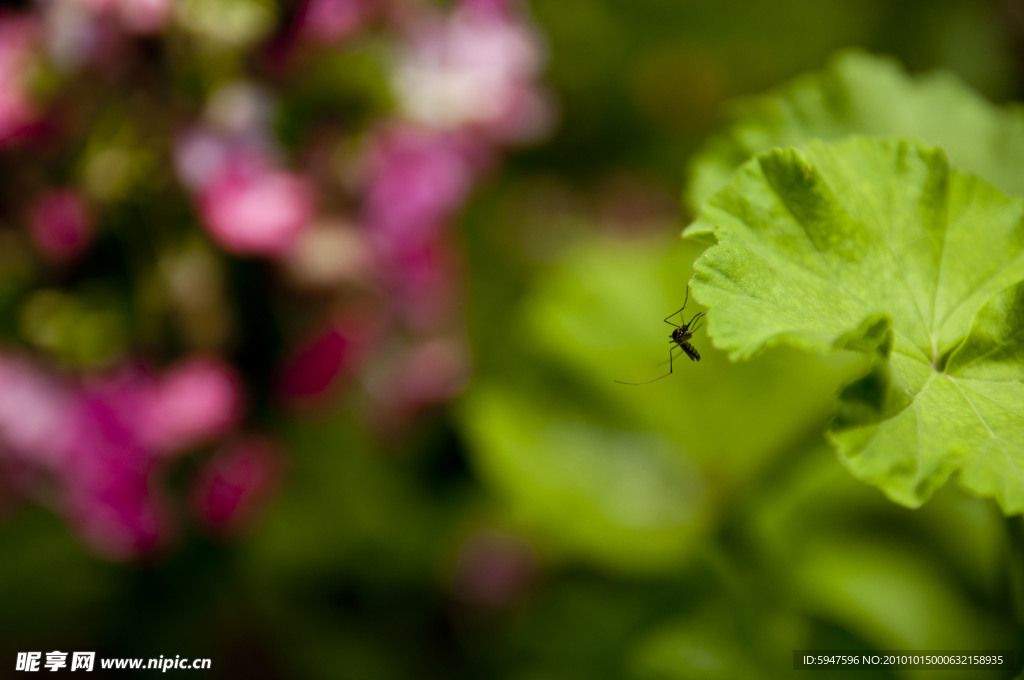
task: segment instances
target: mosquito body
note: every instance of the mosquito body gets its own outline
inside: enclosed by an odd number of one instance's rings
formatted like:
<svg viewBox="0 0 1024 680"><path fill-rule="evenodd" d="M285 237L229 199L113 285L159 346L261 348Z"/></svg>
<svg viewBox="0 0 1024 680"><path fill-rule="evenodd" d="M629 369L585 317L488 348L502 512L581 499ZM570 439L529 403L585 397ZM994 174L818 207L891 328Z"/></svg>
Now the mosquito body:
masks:
<svg viewBox="0 0 1024 680"><path fill-rule="evenodd" d="M677 326L672 332L670 338L670 342L681 349L693 361L700 361L700 355L696 348L689 342L698 326L692 328L693 318L690 323L682 326ZM675 348L670 348L670 357L672 350ZM699 315L694 319L700 319Z"/></svg>
<svg viewBox="0 0 1024 680"><path fill-rule="evenodd" d="M621 384L632 385L641 385L651 383L669 376L673 371L673 360L676 355L673 353L677 347L693 361L700 361L700 355L696 348L691 344L690 340L701 325L706 312L699 312L692 317L689 322L685 322L681 314L685 308L688 301L688 288L683 307L665 318L664 322L674 327L669 337L669 362L670 370L666 374L650 380L638 383L632 383L620 381L614 381ZM680 321L684 321L681 326L669 320L676 314L680 314Z"/></svg>

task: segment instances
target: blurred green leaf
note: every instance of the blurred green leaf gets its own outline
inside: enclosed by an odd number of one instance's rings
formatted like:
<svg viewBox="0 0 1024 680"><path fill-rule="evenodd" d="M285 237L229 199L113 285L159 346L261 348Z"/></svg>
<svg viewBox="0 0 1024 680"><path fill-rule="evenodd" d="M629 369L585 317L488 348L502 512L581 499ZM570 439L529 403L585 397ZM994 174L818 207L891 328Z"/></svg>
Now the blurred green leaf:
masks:
<svg viewBox="0 0 1024 680"><path fill-rule="evenodd" d="M993 648L1012 645L1011 612L980 608L978 594L999 601L1006 540L1002 517L992 502L974 498L953 487L944 488L924 509L910 510L886 502L880 493L854 480L824 455L825 441L810 448L788 471L751 497L741 513L742 534L750 541L743 564L774 589L775 600L799 611L805 616L851 633L869 649L907 648ZM818 648L849 647L815 639Z"/></svg>
<svg viewBox="0 0 1024 680"><path fill-rule="evenodd" d="M50 511L25 507L13 517L7 505L3 510L0 546L6 557L0 565L0 599L5 604L0 610L0 624L5 632L0 651L12 658L17 651L24 651L41 641L43 636L66 639L70 636L81 638L80 621L89 620L91 625L101 626L111 618L109 595L120 573L86 554L76 540Z"/></svg>
<svg viewBox="0 0 1024 680"><path fill-rule="evenodd" d="M765 95L747 100L736 107L734 124L707 143L691 162L687 200L694 211L724 186L736 170L753 155L774 147L798 147L813 139L835 140L854 134L912 137L943 147L954 164L976 174L1009 193L1024 192L1024 110L1018 105L997 107L984 100L951 74L940 72L912 78L894 61L856 51L839 53L823 71L805 75ZM688 229L688 236L707 232L707 225L698 224Z"/></svg>
<svg viewBox="0 0 1024 680"><path fill-rule="evenodd" d="M992 502L971 496L954 486L943 487L923 509L911 510L888 502L880 492L855 480L831 457L824 455L829 445L823 440L800 455L784 476L774 478L771 484L760 487L748 500L741 513L744 534L750 537L755 551L768 566L763 570L787 581L792 577L792 564L802 561L802 555L822 540L834 540L838 536L848 536L855 542L871 536L912 547L914 553L932 555L932 561L947 565L957 580L970 582L983 593L993 594L1001 581L1000 567L1003 563L1005 544L1004 519Z"/></svg>
<svg viewBox="0 0 1024 680"><path fill-rule="evenodd" d="M769 670L760 665L752 650L743 645L733 614L720 602L694 613L691 617L664 626L653 633L633 650L634 677L638 680L723 680L737 678L754 679L772 677Z"/></svg>
<svg viewBox="0 0 1024 680"><path fill-rule="evenodd" d="M28 297L21 310L20 332L29 342L47 351L62 361L77 366L97 366L109 361L125 349L127 342L127 334L122 302L110 291L101 286L88 286L78 295L52 289L37 290Z"/></svg>
<svg viewBox="0 0 1024 680"><path fill-rule="evenodd" d="M708 526L708 489L695 464L675 454L670 443L658 434L605 426L564 402L540 400L508 389L479 387L463 413L470 436L484 454L478 460L481 474L492 484L497 492L511 501L514 515L570 552L586 555L624 570L658 568L678 562Z"/></svg>
<svg viewBox="0 0 1024 680"><path fill-rule="evenodd" d="M212 42L238 49L247 48L268 35L274 28L278 10L277 5L273 0L185 0L178 13L178 19L181 25L190 31Z"/></svg>
<svg viewBox="0 0 1024 680"><path fill-rule="evenodd" d="M942 566L926 556L917 555L905 545L873 537L854 537L848 533L844 535L823 536L794 562L793 584L796 601L810 613L841 624L860 634L880 649L988 649L994 640L1002 638L1007 643L996 622L988 621L945 575Z"/></svg>
<svg viewBox="0 0 1024 680"><path fill-rule="evenodd" d="M309 60L298 76L288 83L279 104L280 110L276 122L278 136L285 144L296 146L314 139L313 144L323 144L315 139L315 135L340 124L354 132L364 129L380 117L391 114L394 107L386 67L392 57L385 43L364 38L343 49L332 50ZM352 152L347 146L342 146L345 152Z"/></svg>
<svg viewBox="0 0 1024 680"><path fill-rule="evenodd" d="M978 178L952 171L943 151L914 142L860 138L829 145L813 142L803 150L776 150L747 163L729 186L709 201L698 222L702 229L714 229L720 244L709 249L696 264L695 297L712 307L708 321L715 344L743 359L770 345L789 344L812 350L855 349L874 355L874 370L844 391L831 436L853 474L882 488L893 500L916 508L955 471L964 486L976 494L996 498L1006 513L1024 510L1024 384L1020 381L1022 330L1018 288L990 298L1024 277L1024 241L1019 234L1024 202L1012 200ZM966 339L966 343L946 366L947 358Z"/></svg>
<svg viewBox="0 0 1024 680"><path fill-rule="evenodd" d="M273 631L274 653L289 671L282 677L323 678L404 678L415 672L425 677L445 677L444 673L432 673L426 657L441 654L421 632L432 626L432 610L444 604L441 560L458 524L469 514L465 498L450 493L443 498L431 497L413 466L418 452L404 451L405 456L386 457L370 443L359 419L345 412L296 420L283 432L292 460L287 484L257 530L232 548L240 555L238 579L248 594L247 601ZM394 640L402 640L407 654L394 655Z"/></svg>

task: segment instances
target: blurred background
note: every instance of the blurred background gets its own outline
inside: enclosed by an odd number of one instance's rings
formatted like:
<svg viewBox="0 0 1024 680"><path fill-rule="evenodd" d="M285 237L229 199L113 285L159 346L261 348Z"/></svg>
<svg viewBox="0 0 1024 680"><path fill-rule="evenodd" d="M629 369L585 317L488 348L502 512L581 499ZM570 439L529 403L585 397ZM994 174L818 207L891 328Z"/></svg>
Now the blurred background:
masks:
<svg viewBox="0 0 1024 680"><path fill-rule="evenodd" d="M811 357L780 348L734 365L698 332L699 365L677 360L674 375L646 386L623 386L665 373L665 315L681 306L700 244L678 238L690 216L680 199L693 152L728 120L730 102L823 66L837 49L852 46L898 58L912 71L947 68L995 103L1024 97L1024 6L1013 0L736 0L714 3L679 0L279 0L43 0L2 3L0 29L0 677L12 676L17 651L95 650L99 657L209 657L212 671L177 671L218 678L645 680L788 677L794 649L1012 649L1024 654L1024 527L950 486L919 511L903 510L845 472L823 438L837 389L864 369L856 356ZM948 672L947 677L1011 677L1006 673ZM870 678L917 677L910 671L877 671Z"/></svg>

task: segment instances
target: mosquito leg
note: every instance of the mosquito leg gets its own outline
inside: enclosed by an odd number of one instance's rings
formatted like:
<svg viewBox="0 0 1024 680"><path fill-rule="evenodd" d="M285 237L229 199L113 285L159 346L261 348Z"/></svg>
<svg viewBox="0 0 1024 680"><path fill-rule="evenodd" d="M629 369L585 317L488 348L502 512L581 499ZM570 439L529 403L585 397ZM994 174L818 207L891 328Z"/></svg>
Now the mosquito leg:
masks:
<svg viewBox="0 0 1024 680"><path fill-rule="evenodd" d="M687 285L686 294L684 300L684 305L680 309L666 317L663 321L678 328L679 326L669 321L670 318L684 310L688 301L689 289Z"/></svg>
<svg viewBox="0 0 1024 680"><path fill-rule="evenodd" d="M673 343L673 345L670 349L670 358L672 356L671 352L675 350L678 346ZM660 362L658 365L659 367L667 364L671 362L667 361L665 362ZM674 355L674 356L678 356L679 355Z"/></svg>
<svg viewBox="0 0 1024 680"><path fill-rule="evenodd" d="M686 307L684 307L671 314L664 319L664 322L674 326L674 327L679 328L680 326L668 320L673 316L680 313Z"/></svg>
<svg viewBox="0 0 1024 680"><path fill-rule="evenodd" d="M651 383L659 380L669 376L673 373L673 360L674 356L672 352L673 348L670 348L670 352L669 365L670 369L668 373L653 379L646 381L637 383L633 383L621 381L616 380L615 382L620 384L629 385L642 385Z"/></svg>

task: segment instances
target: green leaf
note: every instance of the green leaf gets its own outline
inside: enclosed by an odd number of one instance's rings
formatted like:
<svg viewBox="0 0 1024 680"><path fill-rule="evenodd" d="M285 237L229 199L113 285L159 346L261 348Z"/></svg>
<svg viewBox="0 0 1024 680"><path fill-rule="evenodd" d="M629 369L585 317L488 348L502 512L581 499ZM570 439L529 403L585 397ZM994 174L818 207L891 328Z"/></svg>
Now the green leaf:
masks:
<svg viewBox="0 0 1024 680"><path fill-rule="evenodd" d="M969 492L996 499L1006 513L1024 511L1024 319L1021 296L1024 274L1024 199L1011 199L977 177L952 170L943 151L917 142L856 138L830 145L812 141L804 150L771 150L746 164L727 187L708 202L696 226L714 232L719 244L708 249L697 262L693 293L709 309L709 335L735 359L749 357L770 345L790 344L811 350L853 349L873 356L870 374L844 389L830 436L847 466L857 477L881 487L894 501L916 508L955 472Z"/></svg>
<svg viewBox="0 0 1024 680"><path fill-rule="evenodd" d="M981 648L1002 634L999 627L985 617L934 561L906 546L876 535L821 535L818 541L789 562L792 567L792 596L801 608L822 618L840 623L881 649L949 649L954 647Z"/></svg>
<svg viewBox="0 0 1024 680"><path fill-rule="evenodd" d="M739 634L735 610L723 602L714 602L684 618L662 625L643 637L632 652L633 677L639 680L721 680L739 678L754 679L771 677L748 644ZM762 634L778 636L778 628L766 628Z"/></svg>
<svg viewBox="0 0 1024 680"><path fill-rule="evenodd" d="M488 385L476 388L464 411L468 437L477 452L477 471L507 504L513 519L537 532L552 549L624 572L655 572L671 568L687 557L708 532L713 515L708 483L694 462L679 454L663 435L601 424L573 404L535 395L531 399L505 388Z"/></svg>
<svg viewBox="0 0 1024 680"><path fill-rule="evenodd" d="M812 139L835 140L856 134L918 138L942 147L956 165L985 179L1009 193L1024 193L1024 109L1018 106L1002 108L991 105L951 74L939 72L916 78L909 76L895 61L854 51L842 52L821 72L805 75L768 94L742 102L736 108L736 123L714 138L692 159L687 199L694 211L728 182L735 170L755 154L776 147L798 147Z"/></svg>

